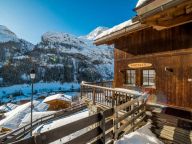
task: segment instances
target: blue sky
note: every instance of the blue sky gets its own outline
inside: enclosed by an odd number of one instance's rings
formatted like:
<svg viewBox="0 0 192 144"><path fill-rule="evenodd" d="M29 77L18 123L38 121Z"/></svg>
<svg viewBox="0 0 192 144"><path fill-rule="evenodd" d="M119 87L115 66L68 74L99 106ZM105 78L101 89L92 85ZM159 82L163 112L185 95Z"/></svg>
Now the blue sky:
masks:
<svg viewBox="0 0 192 144"><path fill-rule="evenodd" d="M134 16L133 8L135 7L137 0L0 0L0 25L5 25L19 36L19 37L29 41L35 44L40 41L42 34L48 31L57 31L70 33L78 36L85 35L91 31L98 26L102 26L111 27L127 20Z"/></svg>

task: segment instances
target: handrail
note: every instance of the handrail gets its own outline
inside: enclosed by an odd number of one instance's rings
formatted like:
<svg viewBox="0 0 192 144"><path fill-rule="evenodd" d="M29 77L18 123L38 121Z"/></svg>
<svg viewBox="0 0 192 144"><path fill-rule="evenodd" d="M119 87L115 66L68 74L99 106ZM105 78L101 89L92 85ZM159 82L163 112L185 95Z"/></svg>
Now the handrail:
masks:
<svg viewBox="0 0 192 144"><path fill-rule="evenodd" d="M125 103L131 100L141 96L143 94L141 93L131 93L131 92L119 89L107 87L95 85L91 83L91 84L86 82L82 82L81 85L81 98L85 97L86 98L89 100L93 101L94 106L96 103L105 105L106 106L112 107L120 105L123 103Z"/></svg>
<svg viewBox="0 0 192 144"><path fill-rule="evenodd" d="M81 86L85 86L95 88L106 90L110 90L110 91L122 93L126 93L137 96L141 96L136 94L131 94L131 93L120 90L114 88L106 87L95 85L93 84L95 83L84 82L84 80L81 84Z"/></svg>

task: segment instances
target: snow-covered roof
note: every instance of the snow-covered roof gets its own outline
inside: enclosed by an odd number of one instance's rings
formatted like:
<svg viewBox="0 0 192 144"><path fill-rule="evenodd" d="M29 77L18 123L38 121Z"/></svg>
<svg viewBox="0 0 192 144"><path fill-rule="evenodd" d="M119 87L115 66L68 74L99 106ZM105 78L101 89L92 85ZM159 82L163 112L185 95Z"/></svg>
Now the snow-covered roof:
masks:
<svg viewBox="0 0 192 144"><path fill-rule="evenodd" d="M56 112L57 111L45 111L41 112L33 112L33 121L34 121L42 117L50 115ZM27 113L29 114L26 114L24 118L22 120L19 126L20 127L24 126L25 125L30 123L31 121L31 113Z"/></svg>
<svg viewBox="0 0 192 144"><path fill-rule="evenodd" d="M100 27L102 26L98 27L91 32L86 36L84 37L87 38L89 40L94 40L98 35L107 30L109 29L106 27Z"/></svg>
<svg viewBox="0 0 192 144"><path fill-rule="evenodd" d="M140 7L146 3L152 0L138 0L137 5L136 3L136 8L139 7Z"/></svg>
<svg viewBox="0 0 192 144"><path fill-rule="evenodd" d="M121 37L127 34L129 34L133 32L141 30L149 26L146 26L148 25L142 24L138 21L134 21L131 19L129 20L128 20L107 30L103 32L95 38L95 42L94 42L96 45L107 44L107 42L108 42Z"/></svg>
<svg viewBox="0 0 192 144"><path fill-rule="evenodd" d="M152 133L150 129L151 127L151 123L147 123L146 125L137 130L133 132L123 136L120 140L119 140L114 144L163 144L163 142L162 142Z"/></svg>
<svg viewBox="0 0 192 144"><path fill-rule="evenodd" d="M11 110L15 109L18 105L12 103L8 103L6 104L5 104L1 106L0 107L0 111L5 112L11 111Z"/></svg>
<svg viewBox="0 0 192 144"><path fill-rule="evenodd" d="M18 128L18 127L20 124L22 120L28 112L29 114L31 109L31 104L29 101L28 103L21 105L12 110L12 111L5 113L5 117L4 119L0 121L0 127L6 127L4 128L14 129ZM34 109L33 111L39 112L46 111L48 108L48 104L39 102L40 101L33 101Z"/></svg>
<svg viewBox="0 0 192 144"><path fill-rule="evenodd" d="M103 37L111 34L118 31L123 29L124 28L132 25L133 23L132 19L129 20L124 22L109 29L103 32L96 37L95 40L99 39Z"/></svg>
<svg viewBox="0 0 192 144"><path fill-rule="evenodd" d="M68 101L72 101L68 98L71 97L63 94L54 94L56 95L52 95L47 97L42 101L46 103L47 102L54 101L55 100Z"/></svg>

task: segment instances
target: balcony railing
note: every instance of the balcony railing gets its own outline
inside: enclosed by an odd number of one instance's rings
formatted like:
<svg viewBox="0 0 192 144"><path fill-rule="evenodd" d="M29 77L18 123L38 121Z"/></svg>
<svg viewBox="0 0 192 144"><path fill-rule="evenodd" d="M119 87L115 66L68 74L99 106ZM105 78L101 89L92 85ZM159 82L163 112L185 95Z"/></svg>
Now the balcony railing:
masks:
<svg viewBox="0 0 192 144"><path fill-rule="evenodd" d="M107 81L109 82L92 83L82 82L81 85L81 98L84 97L94 102L92 103L95 104L102 104L106 106L112 107L117 106L132 100L142 95L142 94L138 92L137 94L136 94L131 91L115 88L113 88L113 82L111 81Z"/></svg>

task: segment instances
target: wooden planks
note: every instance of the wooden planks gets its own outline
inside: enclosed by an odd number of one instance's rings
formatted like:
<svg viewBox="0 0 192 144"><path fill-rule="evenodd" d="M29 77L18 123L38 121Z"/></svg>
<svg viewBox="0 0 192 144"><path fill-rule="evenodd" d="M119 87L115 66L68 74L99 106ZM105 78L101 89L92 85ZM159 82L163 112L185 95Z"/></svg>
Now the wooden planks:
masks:
<svg viewBox="0 0 192 144"><path fill-rule="evenodd" d="M187 24L168 29L167 30L157 31L151 28L146 29L125 37L122 37L114 42L115 44L115 70L114 79L115 87L124 87L124 74L121 70L129 69L128 64L131 63L142 62L151 63L153 68L156 72L156 87L153 93L153 102L164 104L175 107L181 108L187 110L192 111L192 83L187 80L192 77L191 73L192 63L191 64L192 58L192 28L192 22ZM136 85L142 86L142 69L136 69ZM173 72L165 71L165 67L169 67L173 69ZM122 56L125 55L125 57Z"/></svg>
<svg viewBox="0 0 192 144"><path fill-rule="evenodd" d="M73 114L86 108L86 105L85 104L82 104L69 108L62 110L47 116L42 117L34 121L33 122L33 128L37 126L39 124L41 124L52 120L57 119L61 117L67 116ZM4 141L4 143L8 143L18 140L22 138L29 133L31 128L30 125L31 124L28 124L11 132L7 134L0 137L0 141Z"/></svg>
<svg viewBox="0 0 192 144"><path fill-rule="evenodd" d="M105 137L106 133L104 133L113 127L113 120L111 119L107 120L107 118L111 117L113 114L113 109L107 109L107 110L101 113L96 114L79 120L57 128L53 129L49 131L44 132L36 136L31 137L27 139L25 139L14 143L27 143L32 144L36 143L39 144L50 143L60 139L82 129L87 128L92 125L96 123L102 122L102 124L77 137L73 139L66 143L74 144L77 143L85 143L97 137L102 134L102 141L105 141Z"/></svg>
<svg viewBox="0 0 192 144"><path fill-rule="evenodd" d="M165 114L166 113L160 113L152 112L152 115L147 117L152 120L152 128L151 128L154 133L166 143L183 144L191 144L192 142L192 122L190 119L186 119L179 117L174 116ZM180 121L182 121L182 125L180 125Z"/></svg>

